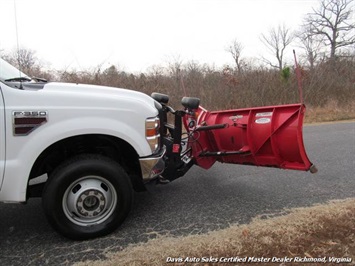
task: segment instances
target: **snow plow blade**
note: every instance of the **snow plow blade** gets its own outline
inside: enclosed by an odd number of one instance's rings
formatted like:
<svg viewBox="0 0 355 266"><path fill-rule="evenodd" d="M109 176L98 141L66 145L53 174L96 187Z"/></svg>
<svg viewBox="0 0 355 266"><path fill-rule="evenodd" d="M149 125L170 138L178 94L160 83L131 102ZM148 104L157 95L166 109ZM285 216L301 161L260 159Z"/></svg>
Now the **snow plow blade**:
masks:
<svg viewBox="0 0 355 266"><path fill-rule="evenodd" d="M302 130L305 107L302 103L286 105L272 106L242 109L209 112L201 107L197 110L197 125L194 129L194 141L190 144L196 164L206 169L210 168L216 161L226 163L250 165L307 171L309 170L313 173L317 171L315 167L309 160L305 150L303 141ZM186 117L185 124L189 132L188 122Z"/></svg>

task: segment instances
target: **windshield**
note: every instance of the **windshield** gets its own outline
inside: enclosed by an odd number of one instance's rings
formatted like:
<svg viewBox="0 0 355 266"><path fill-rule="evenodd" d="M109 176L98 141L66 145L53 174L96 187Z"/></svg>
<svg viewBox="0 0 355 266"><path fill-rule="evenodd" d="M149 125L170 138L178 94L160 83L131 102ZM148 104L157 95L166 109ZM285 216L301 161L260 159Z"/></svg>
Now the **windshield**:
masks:
<svg viewBox="0 0 355 266"><path fill-rule="evenodd" d="M30 78L25 74L23 73L19 70L1 58L0 59L0 78L1 80L5 80L22 77L25 78Z"/></svg>

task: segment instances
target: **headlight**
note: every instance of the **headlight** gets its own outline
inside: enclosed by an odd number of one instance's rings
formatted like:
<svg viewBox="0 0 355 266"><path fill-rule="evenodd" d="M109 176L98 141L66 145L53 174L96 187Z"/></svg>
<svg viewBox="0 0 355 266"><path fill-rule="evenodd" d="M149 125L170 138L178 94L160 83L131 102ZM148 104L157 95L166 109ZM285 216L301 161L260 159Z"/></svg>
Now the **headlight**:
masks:
<svg viewBox="0 0 355 266"><path fill-rule="evenodd" d="M149 144L152 151L152 153L154 153L159 149L160 145L160 119L157 117L153 117L155 118L148 118L146 119L146 123L145 130L146 138Z"/></svg>

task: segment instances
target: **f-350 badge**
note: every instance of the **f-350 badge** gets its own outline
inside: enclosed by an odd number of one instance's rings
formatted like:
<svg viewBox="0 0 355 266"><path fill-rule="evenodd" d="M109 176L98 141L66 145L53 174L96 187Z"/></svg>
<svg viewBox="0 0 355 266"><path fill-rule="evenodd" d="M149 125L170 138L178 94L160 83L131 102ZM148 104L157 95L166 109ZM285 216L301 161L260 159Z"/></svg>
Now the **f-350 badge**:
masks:
<svg viewBox="0 0 355 266"><path fill-rule="evenodd" d="M13 122L13 132L14 136L24 136L28 135L33 131L40 126L44 124L48 121L48 112L46 111L14 111L12 112Z"/></svg>

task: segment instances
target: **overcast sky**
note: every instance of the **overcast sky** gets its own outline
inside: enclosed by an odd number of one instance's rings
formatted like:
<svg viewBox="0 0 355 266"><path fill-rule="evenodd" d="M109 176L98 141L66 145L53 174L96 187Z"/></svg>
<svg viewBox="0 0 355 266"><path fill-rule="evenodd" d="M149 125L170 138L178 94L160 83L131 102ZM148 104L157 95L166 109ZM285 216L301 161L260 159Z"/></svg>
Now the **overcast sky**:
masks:
<svg viewBox="0 0 355 266"><path fill-rule="evenodd" d="M119 65L121 69L134 72L146 71L151 65L164 65L178 58L186 62L193 60L201 64L206 63L219 67L225 64L233 65L232 56L225 50L235 38L244 45L243 56L248 57L259 57L268 53L260 39L260 33L266 33L272 28L284 23L288 28L297 29L302 22L304 15L312 11L312 7L318 7L319 0L124 0L0 0L0 50L9 51L17 47L15 5L16 9L19 46L36 51L39 58L51 63L51 67L58 69L70 67L79 70L97 66L99 64L107 65L112 64ZM290 56L294 47L290 47Z"/></svg>

